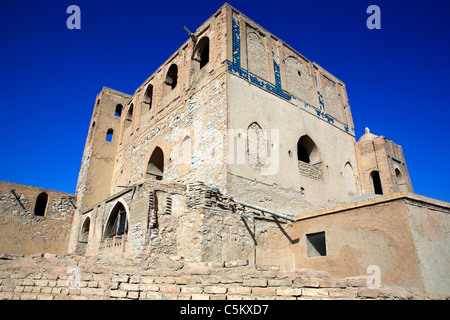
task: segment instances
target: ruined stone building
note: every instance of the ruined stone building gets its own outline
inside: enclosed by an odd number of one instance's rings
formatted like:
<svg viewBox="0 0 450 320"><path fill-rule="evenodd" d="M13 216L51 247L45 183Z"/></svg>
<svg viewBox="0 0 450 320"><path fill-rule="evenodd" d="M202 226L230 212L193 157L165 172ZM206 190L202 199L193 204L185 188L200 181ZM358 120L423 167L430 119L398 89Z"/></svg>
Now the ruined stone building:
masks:
<svg viewBox="0 0 450 320"><path fill-rule="evenodd" d="M276 265L282 270L305 268L327 271L334 276L343 277L364 274L369 266L378 266L384 283L418 288L431 293L450 293L449 262L449 222L450 204L414 194L401 146L366 129L365 134L357 140L345 83L227 4L224 4L217 12L187 37L186 42L155 71L149 70L149 78L131 95L104 87L96 98L81 165L76 192L76 203L67 251L83 255L132 253L169 254L197 261L214 262L245 260L251 264Z"/></svg>

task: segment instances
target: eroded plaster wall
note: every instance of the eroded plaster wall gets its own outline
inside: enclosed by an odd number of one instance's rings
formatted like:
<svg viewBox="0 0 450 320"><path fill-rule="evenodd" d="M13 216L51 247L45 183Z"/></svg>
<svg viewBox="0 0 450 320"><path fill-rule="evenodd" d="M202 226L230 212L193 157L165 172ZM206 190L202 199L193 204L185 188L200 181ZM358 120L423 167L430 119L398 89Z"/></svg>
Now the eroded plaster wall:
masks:
<svg viewBox="0 0 450 320"><path fill-rule="evenodd" d="M407 209L411 219L412 236L414 240L425 291L435 293L446 294L450 294L450 280L448 276L450 263L450 218L448 206L443 205L440 201L433 200L434 203L438 202L438 205L427 203L427 201L409 201L407 204Z"/></svg>
<svg viewBox="0 0 450 320"><path fill-rule="evenodd" d="M92 119L81 167L77 191L80 195L80 213L126 188L138 185L155 178L150 172L149 165L153 152L158 149L162 150L161 163L161 178L167 181L183 182L200 180L212 186L225 189L226 179L225 161L222 156L225 143L226 113L225 75L226 67L224 62L226 50L226 8L221 8L218 12L199 27L195 33L195 37L189 39L130 96L111 90L105 90L98 96ZM78 214L72 229L73 239L79 238L77 233L81 225ZM115 130L111 142L105 141L108 128ZM210 43L207 47L209 55L198 53L205 48L205 43ZM96 120L102 123L102 131L93 125ZM115 113L118 103L122 107L120 116ZM76 250L76 239L71 245L71 250ZM107 97L100 97L107 93Z"/></svg>
<svg viewBox="0 0 450 320"><path fill-rule="evenodd" d="M229 18L228 49L228 143L228 189L233 195L249 202L285 212L302 213L346 202L360 195L359 177L354 146L354 127L344 83L316 64L311 62L273 35L243 15L231 9ZM300 138L306 135L311 139L317 148L315 159L308 163L299 161L297 145ZM260 145L253 150L259 156L252 156L252 141L249 132L252 127L259 128L263 138L259 140ZM257 158L259 163L252 163L253 158Z"/></svg>
<svg viewBox="0 0 450 320"><path fill-rule="evenodd" d="M116 115L116 107L123 106L130 96L112 89L104 87L101 92L97 95L92 116L84 151L77 184L78 205L81 209L89 207L109 196L109 192L114 161L113 160L119 140L120 117ZM112 132L109 137L107 132Z"/></svg>
<svg viewBox="0 0 450 320"><path fill-rule="evenodd" d="M118 192L118 186L127 186L141 182L148 178L147 167L152 154L156 147L162 148L164 160L164 171L162 179L172 181L203 181L212 186L224 188L226 177L222 156L226 130L226 88L224 75L226 67L223 62L225 58L226 10L220 10L196 30L196 42L190 39L175 53L141 86L137 90L125 107L124 114L128 114L130 106L134 105L132 123L127 127L124 118L121 123L120 140L116 153L110 193ZM198 59L198 47L204 39L209 39L209 62L201 68ZM169 70L173 65L177 66L178 73L175 88L169 88L167 82ZM145 103L146 88L151 85L153 88L151 102Z"/></svg>
<svg viewBox="0 0 450 320"><path fill-rule="evenodd" d="M229 90L228 107L229 116L228 123L229 129L234 129L235 136L229 136L229 153L228 168L229 192L245 201L284 212L301 213L349 201L358 195L358 173L352 169L357 168L353 136L337 128L309 113L233 75L228 75L228 86ZM267 167L253 167L249 161L248 144L246 137L247 129L254 121L259 124L267 138ZM299 138L307 134L315 143L318 149L318 160L316 164L299 162L297 155L297 145Z"/></svg>
<svg viewBox="0 0 450 320"><path fill-rule="evenodd" d="M75 195L67 193L36 187L6 182L0 182L0 252L19 254L27 254L48 252L58 254L63 254L67 252L69 238L69 234L75 209ZM35 207L38 196L45 193L48 196L42 216L35 215Z"/></svg>
<svg viewBox="0 0 450 320"><path fill-rule="evenodd" d="M292 237L298 241L293 247L296 268L303 267L324 270L335 276L348 276L354 274L373 273L367 269L372 266L378 267L381 285L398 285L409 288L414 288L436 294L449 294L449 287L447 279L450 264L448 251L449 231L447 227L450 207L445 203L418 196L399 196L391 195L320 211L301 217L292 227ZM308 252L308 234L325 233L326 254L311 256Z"/></svg>

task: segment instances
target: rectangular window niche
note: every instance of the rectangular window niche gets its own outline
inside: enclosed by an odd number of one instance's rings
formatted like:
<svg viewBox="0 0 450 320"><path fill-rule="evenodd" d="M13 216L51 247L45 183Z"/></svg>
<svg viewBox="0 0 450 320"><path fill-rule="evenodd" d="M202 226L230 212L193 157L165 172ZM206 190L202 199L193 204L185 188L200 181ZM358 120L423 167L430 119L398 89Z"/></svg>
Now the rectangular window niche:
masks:
<svg viewBox="0 0 450 320"><path fill-rule="evenodd" d="M308 257L312 257L325 256L327 255L326 248L326 239L325 232L317 232L319 233L308 234L306 235L307 249L307 253Z"/></svg>

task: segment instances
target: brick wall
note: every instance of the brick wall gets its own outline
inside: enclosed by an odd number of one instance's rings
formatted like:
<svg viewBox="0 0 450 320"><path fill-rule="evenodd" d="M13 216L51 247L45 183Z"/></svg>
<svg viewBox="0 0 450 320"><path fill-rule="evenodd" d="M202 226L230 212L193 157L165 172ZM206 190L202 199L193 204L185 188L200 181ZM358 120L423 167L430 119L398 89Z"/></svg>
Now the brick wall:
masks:
<svg viewBox="0 0 450 320"><path fill-rule="evenodd" d="M129 256L114 260L108 256L85 257L70 255L57 256L51 254L20 256L3 255L0 261L0 300L98 300L113 299L216 300L264 299L268 300L325 299L422 299L437 298L396 287L382 287L378 289L370 289L366 287L367 280L366 276L360 276L340 279L330 277L326 272L303 269L292 271L280 271L272 266L249 266L246 261L235 261L209 265L203 263L189 262L180 257L162 255L157 257L145 255Z"/></svg>

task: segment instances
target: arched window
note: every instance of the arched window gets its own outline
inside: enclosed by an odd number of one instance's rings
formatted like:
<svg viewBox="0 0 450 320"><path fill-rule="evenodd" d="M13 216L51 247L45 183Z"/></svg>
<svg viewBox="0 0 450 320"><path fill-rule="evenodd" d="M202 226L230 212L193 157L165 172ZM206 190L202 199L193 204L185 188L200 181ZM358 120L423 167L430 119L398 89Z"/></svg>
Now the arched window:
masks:
<svg viewBox="0 0 450 320"><path fill-rule="evenodd" d="M300 140L299 139L297 146L297 150L298 160L306 163L310 163L310 160L309 155L305 148L300 142Z"/></svg>
<svg viewBox="0 0 450 320"><path fill-rule="evenodd" d="M106 141L111 142L113 137L114 130L110 128L110 129L107 130L106 139Z"/></svg>
<svg viewBox="0 0 450 320"><path fill-rule="evenodd" d="M351 162L346 162L342 174L346 183L347 188L349 193L356 193L355 178L353 169L350 163Z"/></svg>
<svg viewBox="0 0 450 320"><path fill-rule="evenodd" d="M400 192L407 192L408 190L408 186L407 188L406 182L404 178L402 173L401 173L400 169L396 168L395 170L395 174L396 176L397 182L399 189Z"/></svg>
<svg viewBox="0 0 450 320"><path fill-rule="evenodd" d="M123 107L121 104L117 104L116 107L115 112L115 116L120 117L121 117L121 115Z"/></svg>
<svg viewBox="0 0 450 320"><path fill-rule="evenodd" d="M296 96L309 103L314 100L313 93L312 83L308 65L306 61L300 58L289 56L284 61L285 64L286 90Z"/></svg>
<svg viewBox="0 0 450 320"><path fill-rule="evenodd" d="M198 42L194 51L194 54L193 59L199 62L200 69L202 69L209 61L209 38L205 36L201 38L199 42Z"/></svg>
<svg viewBox="0 0 450 320"><path fill-rule="evenodd" d="M297 147L297 152L298 160L308 164L315 165L321 163L321 158L320 153L316 145L313 141L308 135L304 135L298 140Z"/></svg>
<svg viewBox="0 0 450 320"><path fill-rule="evenodd" d="M299 172L302 176L307 177L314 180L323 181L323 173L321 156L318 148L311 138L307 135L304 135L298 140L297 145L297 150L298 168Z"/></svg>
<svg viewBox="0 0 450 320"><path fill-rule="evenodd" d="M189 135L186 135L183 139L180 145L178 157L180 159L177 159L179 164L190 164L191 162L191 157L192 153L191 146L191 139Z"/></svg>
<svg viewBox="0 0 450 320"><path fill-rule="evenodd" d="M43 192L39 194L36 200L36 202L34 210L34 215L37 216L44 216L45 214L46 209L48 200L48 195L44 192Z"/></svg>
<svg viewBox="0 0 450 320"><path fill-rule="evenodd" d="M247 129L247 148L249 160L249 164L255 167L262 167L266 164L268 155L268 149L267 140L262 129L257 122L253 122Z"/></svg>
<svg viewBox="0 0 450 320"><path fill-rule="evenodd" d="M260 33L255 31L251 31L247 33L247 45L248 67L248 71L253 74L263 79L267 80L268 76L267 53L265 42ZM247 30L251 30L250 28Z"/></svg>
<svg viewBox="0 0 450 320"><path fill-rule="evenodd" d="M118 202L112 210L107 222L104 234L104 239L120 236L127 234L128 230L128 225L127 216L125 208L122 203Z"/></svg>
<svg viewBox="0 0 450 320"><path fill-rule="evenodd" d="M89 238L90 223L90 219L88 216L85 220L81 229L80 240L78 241L87 243Z"/></svg>
<svg viewBox="0 0 450 320"><path fill-rule="evenodd" d="M129 111L128 109L126 120L132 121L133 115L133 109L134 107L133 102L130 106Z"/></svg>
<svg viewBox="0 0 450 320"><path fill-rule="evenodd" d="M153 89L153 85L149 84L147 87L147 88L144 95L144 103L148 104L149 105L148 110L150 110L152 106Z"/></svg>
<svg viewBox="0 0 450 320"><path fill-rule="evenodd" d="M178 68L176 64L172 64L169 68L166 76L165 83L172 91L177 85L178 69Z"/></svg>
<svg viewBox="0 0 450 320"><path fill-rule="evenodd" d="M147 172L146 170L147 176L148 176L156 178L158 180L162 180L163 176L164 168L164 155L162 150L158 147L156 147L153 152L149 160L147 167Z"/></svg>
<svg viewBox="0 0 450 320"><path fill-rule="evenodd" d="M125 119L124 127L124 131L128 129L131 126L133 118L133 111L134 107L133 103L132 103L129 108Z"/></svg>
<svg viewBox="0 0 450 320"><path fill-rule="evenodd" d="M370 175L370 179L373 193L376 194L383 195L382 185L381 182L380 175L378 171L372 171Z"/></svg>

